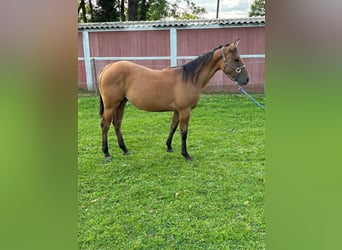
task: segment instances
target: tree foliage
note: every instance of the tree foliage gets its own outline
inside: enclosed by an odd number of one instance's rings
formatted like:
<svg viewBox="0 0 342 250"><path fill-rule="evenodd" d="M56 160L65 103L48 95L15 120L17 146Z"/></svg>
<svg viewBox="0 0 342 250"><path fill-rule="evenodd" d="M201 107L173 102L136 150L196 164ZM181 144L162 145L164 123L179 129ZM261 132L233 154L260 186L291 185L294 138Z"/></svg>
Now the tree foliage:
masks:
<svg viewBox="0 0 342 250"><path fill-rule="evenodd" d="M176 19L197 19L201 17L202 15L206 13L206 10L203 8L195 5L192 1L188 0L177 0L170 4L169 12L169 16L170 16Z"/></svg>
<svg viewBox="0 0 342 250"><path fill-rule="evenodd" d="M118 21L133 21L156 20L171 18L172 19L197 19L202 17L206 13L205 9L196 5L190 0L79 0L78 17L79 22L95 22Z"/></svg>
<svg viewBox="0 0 342 250"><path fill-rule="evenodd" d="M249 17L258 16L265 16L265 0L256 0L252 3L251 7L251 11L249 13Z"/></svg>
<svg viewBox="0 0 342 250"><path fill-rule="evenodd" d="M106 0L97 0L97 5L92 21L97 22L115 21L119 21L120 19L120 1Z"/></svg>

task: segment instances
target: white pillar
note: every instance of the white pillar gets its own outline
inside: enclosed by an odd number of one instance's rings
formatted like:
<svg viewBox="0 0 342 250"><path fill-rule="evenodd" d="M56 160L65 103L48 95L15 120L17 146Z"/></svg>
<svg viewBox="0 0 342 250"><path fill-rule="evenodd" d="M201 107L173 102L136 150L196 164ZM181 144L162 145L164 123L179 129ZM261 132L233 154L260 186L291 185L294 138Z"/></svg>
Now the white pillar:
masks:
<svg viewBox="0 0 342 250"><path fill-rule="evenodd" d="M83 31L82 33L83 47L84 55L85 69L87 88L87 90L93 90L92 70L91 68L90 53L89 40L88 31Z"/></svg>
<svg viewBox="0 0 342 250"><path fill-rule="evenodd" d="M171 61L170 59L171 67L177 66L177 29L175 28L171 28L170 31L170 53Z"/></svg>

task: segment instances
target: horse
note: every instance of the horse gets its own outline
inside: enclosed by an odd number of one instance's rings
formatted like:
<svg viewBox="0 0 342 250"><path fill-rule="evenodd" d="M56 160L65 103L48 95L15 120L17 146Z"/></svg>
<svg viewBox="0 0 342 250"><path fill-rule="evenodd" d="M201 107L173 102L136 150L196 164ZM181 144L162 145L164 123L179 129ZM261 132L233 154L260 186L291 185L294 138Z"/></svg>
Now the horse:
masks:
<svg viewBox="0 0 342 250"><path fill-rule="evenodd" d="M167 152L172 152L172 138L179 124L180 124L181 146L181 154L189 161L193 160L188 153L186 144L188 131L188 125L191 112L196 106L199 100L201 94L201 90L218 70L222 70L230 79L236 82L240 85L246 85L249 80L248 72L238 52L239 38L235 42L222 45L210 51L183 65L157 70L152 69L127 61L120 61L106 65L99 74L98 79L100 98L100 111L102 135L102 150L106 159L111 160L112 158L109 153L107 137L108 131L111 123L113 124L117 138L118 144L122 150L124 155L129 154L121 132L121 127L125 106L128 101L141 110L152 112L159 112L172 111L173 115L168 137L166 141Z"/></svg>

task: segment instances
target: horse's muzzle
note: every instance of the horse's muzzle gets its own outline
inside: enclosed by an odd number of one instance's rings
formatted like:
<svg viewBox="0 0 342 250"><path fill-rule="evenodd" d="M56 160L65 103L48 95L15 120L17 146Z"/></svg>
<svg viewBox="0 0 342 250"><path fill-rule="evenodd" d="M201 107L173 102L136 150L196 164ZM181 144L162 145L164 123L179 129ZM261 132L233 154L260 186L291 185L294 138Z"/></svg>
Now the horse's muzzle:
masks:
<svg viewBox="0 0 342 250"><path fill-rule="evenodd" d="M239 85L247 85L249 81L249 77L248 76L244 76L240 75L236 78L238 79L234 79L238 82Z"/></svg>

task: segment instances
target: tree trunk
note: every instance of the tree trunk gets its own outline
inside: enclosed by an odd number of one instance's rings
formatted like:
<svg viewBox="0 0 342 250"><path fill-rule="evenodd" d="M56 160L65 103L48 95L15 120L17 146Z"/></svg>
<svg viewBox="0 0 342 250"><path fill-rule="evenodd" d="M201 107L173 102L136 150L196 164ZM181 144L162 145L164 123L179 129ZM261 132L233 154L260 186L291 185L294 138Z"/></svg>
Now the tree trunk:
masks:
<svg viewBox="0 0 342 250"><path fill-rule="evenodd" d="M142 0L141 5L140 12L140 16L139 20L143 21L147 20L147 13L149 9L150 5L148 4L150 3L145 0Z"/></svg>
<svg viewBox="0 0 342 250"><path fill-rule="evenodd" d="M94 18L94 12L93 5L91 0L89 0L90 14L91 16L90 21L93 22Z"/></svg>
<svg viewBox="0 0 342 250"><path fill-rule="evenodd" d="M81 0L80 3L78 10L78 14L80 11L81 9L82 11L82 19L85 24L87 21L86 15L85 0Z"/></svg>
<svg viewBox="0 0 342 250"><path fill-rule="evenodd" d="M128 20L131 21L137 21L138 19L138 0L128 0Z"/></svg>
<svg viewBox="0 0 342 250"><path fill-rule="evenodd" d="M126 19L125 15L125 11L124 0L121 0L120 9L120 11L121 21L125 21Z"/></svg>

